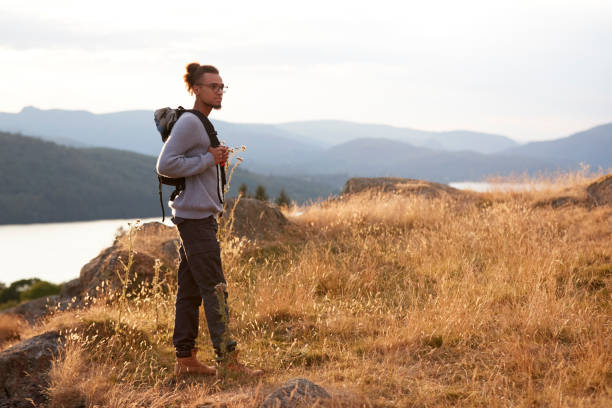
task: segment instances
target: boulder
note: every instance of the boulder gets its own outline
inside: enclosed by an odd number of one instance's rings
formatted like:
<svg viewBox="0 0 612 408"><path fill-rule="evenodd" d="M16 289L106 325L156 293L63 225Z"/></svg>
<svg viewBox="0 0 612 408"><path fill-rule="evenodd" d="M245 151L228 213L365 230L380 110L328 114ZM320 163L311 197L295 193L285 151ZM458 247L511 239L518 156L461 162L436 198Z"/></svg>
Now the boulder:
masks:
<svg viewBox="0 0 612 408"><path fill-rule="evenodd" d="M82 267L78 281L73 284L66 290L66 294L74 296L74 292L80 291L79 297L87 293L93 297L104 280L113 289L119 289L122 285L120 277L125 278L125 269L123 265L127 265L131 248L133 259L129 277L131 282L129 288L135 288L139 283L152 281L155 273L155 260L159 259L162 266L162 274L174 273L179 260L178 249L180 243L176 227L170 227L158 222L151 222L141 225L132 231L132 241L130 245L129 230L121 231L117 236L112 246L101 251L99 255Z"/></svg>
<svg viewBox="0 0 612 408"><path fill-rule="evenodd" d="M608 205L612 205L612 173L601 177L589 185L586 189L589 199L592 204L596 206Z"/></svg>
<svg viewBox="0 0 612 408"><path fill-rule="evenodd" d="M126 272L124 266L128 264L129 254L128 250L118 249L114 246L108 248L100 253L97 257L88 262L81 270L79 279L83 290L82 294L87 293L91 296L96 296L98 288L102 288L102 282L106 281L105 288L119 289L123 286L121 281L125 276ZM134 252L132 264L129 274L130 288L134 289L141 282L149 282L153 279L154 273L155 258L146 253Z"/></svg>
<svg viewBox="0 0 612 408"><path fill-rule="evenodd" d="M65 298L79 297L82 292L83 288L82 289L81 279L77 278L63 284L60 293L60 297Z"/></svg>
<svg viewBox="0 0 612 408"><path fill-rule="evenodd" d="M331 399L329 393L322 387L304 378L295 378L285 383L266 397L261 406L263 408L288 408L305 406L310 407L320 402Z"/></svg>
<svg viewBox="0 0 612 408"><path fill-rule="evenodd" d="M290 224L290 223L277 206L256 199L248 198L241 198L236 206L236 198L227 199L225 206L225 213L221 220L222 223L233 222L232 227L232 234L240 237L244 237L250 240L274 240L278 238Z"/></svg>
<svg viewBox="0 0 612 408"><path fill-rule="evenodd" d="M46 402L45 390L48 385L48 372L51 366L52 359L58 354L61 346L61 337L58 331L51 331L24 341L0 353L0 407L13 407L17 408L26 407L31 408L35 406L28 400L30 399L38 406Z"/></svg>
<svg viewBox="0 0 612 408"><path fill-rule="evenodd" d="M179 235L176 227L168 226L158 222L149 222L139 226L138 229L133 231L132 240L132 247L135 252L140 253L145 253L154 258L160 259L162 263L169 267L174 267L178 259L178 253L177 249L180 245ZM121 231L114 242L113 247L117 249L129 250L129 230L127 231Z"/></svg>

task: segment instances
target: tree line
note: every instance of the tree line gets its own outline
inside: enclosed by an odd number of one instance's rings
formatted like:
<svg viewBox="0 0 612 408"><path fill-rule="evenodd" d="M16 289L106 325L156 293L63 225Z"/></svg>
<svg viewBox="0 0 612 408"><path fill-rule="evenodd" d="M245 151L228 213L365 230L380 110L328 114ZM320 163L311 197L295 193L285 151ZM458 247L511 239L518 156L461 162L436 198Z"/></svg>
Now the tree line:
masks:
<svg viewBox="0 0 612 408"><path fill-rule="evenodd" d="M253 198L262 201L268 202L270 199L268 195L265 187L261 184L256 187L255 194L251 195L248 190L248 184L242 183L239 188L239 193L244 197L249 198ZM292 205L292 200L286 192L283 187L274 201L279 207L288 207Z"/></svg>

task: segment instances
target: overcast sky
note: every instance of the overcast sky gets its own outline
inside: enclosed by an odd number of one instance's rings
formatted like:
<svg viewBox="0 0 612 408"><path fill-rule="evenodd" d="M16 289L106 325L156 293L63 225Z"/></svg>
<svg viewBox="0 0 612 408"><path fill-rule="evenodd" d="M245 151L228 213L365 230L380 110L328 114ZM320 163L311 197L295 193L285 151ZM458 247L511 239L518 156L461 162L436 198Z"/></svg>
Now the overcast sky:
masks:
<svg viewBox="0 0 612 408"><path fill-rule="evenodd" d="M612 0L417 1L236 1L102 1L29 0L22 3L5 1L0 6L0 112L19 112L24 106L86 110L98 113L182 105L189 106L193 103L181 80L187 63L194 61L216 65L229 89L222 110L212 114L219 119L236 122L276 123L297 120L332 119L385 124L427 130L467 129L506 135L518 141L559 138L612 120Z"/></svg>

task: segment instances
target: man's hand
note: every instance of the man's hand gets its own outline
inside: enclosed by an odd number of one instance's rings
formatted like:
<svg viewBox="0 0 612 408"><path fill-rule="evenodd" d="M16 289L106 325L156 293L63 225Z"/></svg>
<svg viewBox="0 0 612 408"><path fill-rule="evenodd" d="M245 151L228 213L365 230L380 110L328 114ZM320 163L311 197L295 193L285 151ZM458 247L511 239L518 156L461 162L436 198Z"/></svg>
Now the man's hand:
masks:
<svg viewBox="0 0 612 408"><path fill-rule="evenodd" d="M217 164L224 163L227 161L229 154L229 150L227 146L219 146L217 147L209 147L208 150L213 156L216 165Z"/></svg>

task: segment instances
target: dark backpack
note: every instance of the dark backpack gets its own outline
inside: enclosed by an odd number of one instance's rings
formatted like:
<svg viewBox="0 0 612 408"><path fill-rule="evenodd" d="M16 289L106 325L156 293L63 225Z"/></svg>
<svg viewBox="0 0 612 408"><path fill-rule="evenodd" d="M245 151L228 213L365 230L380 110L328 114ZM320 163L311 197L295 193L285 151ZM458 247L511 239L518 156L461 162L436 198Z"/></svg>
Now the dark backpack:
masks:
<svg viewBox="0 0 612 408"><path fill-rule="evenodd" d="M218 147L220 143L213 125L207 117L197 110L187 110L180 106L176 109L172 109L168 107L159 109L154 112L154 121L164 143L166 142L174 125L183 113L188 112L195 114L201 121L210 139L211 147ZM162 210L162 223L165 219L165 214L162 193L162 184L176 187L170 197L170 201L174 201L181 191L185 190L185 178L172 178L157 174L159 185L159 191L160 203ZM223 192L225 191L226 179L225 166L216 165L217 175L217 193L221 204L223 204ZM221 182L221 190L219 187L219 182Z"/></svg>

